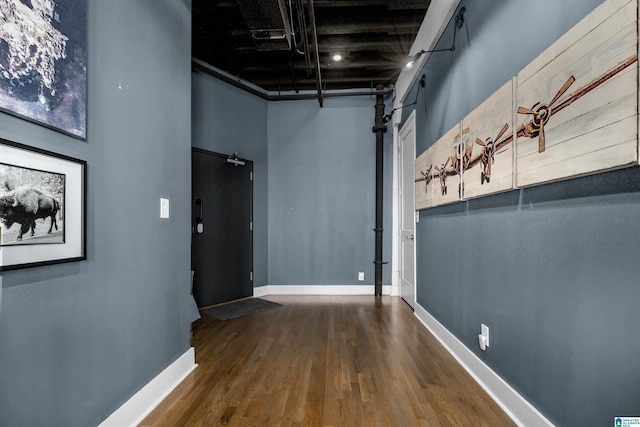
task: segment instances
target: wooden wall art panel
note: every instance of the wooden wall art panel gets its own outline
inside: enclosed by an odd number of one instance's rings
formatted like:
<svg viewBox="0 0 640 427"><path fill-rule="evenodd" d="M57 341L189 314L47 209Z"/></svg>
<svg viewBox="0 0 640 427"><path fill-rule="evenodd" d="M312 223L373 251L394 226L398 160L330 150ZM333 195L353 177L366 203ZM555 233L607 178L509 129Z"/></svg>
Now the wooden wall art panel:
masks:
<svg viewBox="0 0 640 427"><path fill-rule="evenodd" d="M639 22L638 0L607 0L598 7L522 70L516 78L516 105L513 105L513 83L507 83L416 159L416 210L508 190L514 187L522 187L571 178L639 164L639 141L638 34ZM460 189L461 181L465 185L461 198ZM513 118L515 114L515 144Z"/></svg>
<svg viewBox="0 0 640 427"><path fill-rule="evenodd" d="M598 7L519 73L517 79L517 186L526 186L563 179L638 164L638 17L637 0L609 0Z"/></svg>
<svg viewBox="0 0 640 427"><path fill-rule="evenodd" d="M435 161L433 156L434 150L434 146L431 146L416 159L415 166L415 209L419 210L432 207L434 206L434 178L437 179L435 175Z"/></svg>
<svg viewBox="0 0 640 427"><path fill-rule="evenodd" d="M466 117L462 120L462 164L464 169L463 178L463 198L472 198L505 191L513 189L513 165L514 161L513 122L513 82L509 81Z"/></svg>
<svg viewBox="0 0 640 427"><path fill-rule="evenodd" d="M458 154L462 143L461 139L460 122L433 144L433 160L434 188L433 192L434 196L434 206L437 206L462 200L461 199L460 189L461 187L461 164Z"/></svg>

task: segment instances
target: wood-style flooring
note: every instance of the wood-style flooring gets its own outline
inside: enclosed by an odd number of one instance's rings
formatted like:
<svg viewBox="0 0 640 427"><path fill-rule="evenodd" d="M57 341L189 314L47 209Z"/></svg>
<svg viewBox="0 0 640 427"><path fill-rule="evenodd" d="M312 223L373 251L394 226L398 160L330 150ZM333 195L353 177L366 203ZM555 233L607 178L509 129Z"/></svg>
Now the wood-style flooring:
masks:
<svg viewBox="0 0 640 427"><path fill-rule="evenodd" d="M281 307L226 321L215 320L205 315L195 324L193 340L198 366L140 425L145 426L388 426L514 426L512 421L414 316L410 307L397 297L349 296L270 296L264 298L283 304Z"/></svg>

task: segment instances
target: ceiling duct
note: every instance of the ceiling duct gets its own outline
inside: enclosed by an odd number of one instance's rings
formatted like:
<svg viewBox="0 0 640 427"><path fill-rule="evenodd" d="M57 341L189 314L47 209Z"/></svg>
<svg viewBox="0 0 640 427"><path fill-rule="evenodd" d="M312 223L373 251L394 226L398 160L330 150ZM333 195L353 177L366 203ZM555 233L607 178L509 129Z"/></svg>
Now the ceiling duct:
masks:
<svg viewBox="0 0 640 427"><path fill-rule="evenodd" d="M290 50L291 46L291 28L288 17L287 8L285 4L285 0L267 0L263 1L247 0L237 0L242 14L256 46L257 50L261 51L278 50Z"/></svg>

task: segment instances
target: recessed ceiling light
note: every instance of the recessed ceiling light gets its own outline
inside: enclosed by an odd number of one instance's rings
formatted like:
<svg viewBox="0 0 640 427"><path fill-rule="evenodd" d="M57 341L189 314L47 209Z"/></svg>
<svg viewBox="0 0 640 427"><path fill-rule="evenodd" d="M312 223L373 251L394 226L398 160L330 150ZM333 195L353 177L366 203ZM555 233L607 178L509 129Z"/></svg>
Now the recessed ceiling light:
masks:
<svg viewBox="0 0 640 427"><path fill-rule="evenodd" d="M332 60L336 62L342 61L343 57L343 55L339 52L337 52L332 54Z"/></svg>

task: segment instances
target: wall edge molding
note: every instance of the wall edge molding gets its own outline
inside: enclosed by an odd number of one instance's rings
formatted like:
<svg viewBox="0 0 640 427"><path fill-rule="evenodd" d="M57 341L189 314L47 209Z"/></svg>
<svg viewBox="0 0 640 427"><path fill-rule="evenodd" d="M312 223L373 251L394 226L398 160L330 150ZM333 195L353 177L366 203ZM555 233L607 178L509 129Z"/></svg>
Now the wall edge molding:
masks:
<svg viewBox="0 0 640 427"><path fill-rule="evenodd" d="M362 295L375 295L375 285L269 285L261 287L267 289L259 291L261 294L260 296L271 295L318 295L339 296ZM391 285L383 285L382 291L383 295L391 295ZM254 288L254 296L259 296L256 292L258 288ZM262 294L262 291L267 293Z"/></svg>
<svg viewBox="0 0 640 427"><path fill-rule="evenodd" d="M552 423L530 403L470 350L435 318L420 305L416 303L414 313L420 321L458 362L518 426L548 426L553 427Z"/></svg>
<svg viewBox="0 0 640 427"><path fill-rule="evenodd" d="M198 366L195 362L195 352L193 347L191 347L154 378L150 381L99 425L99 427L117 427L128 426L135 427L150 413Z"/></svg>

